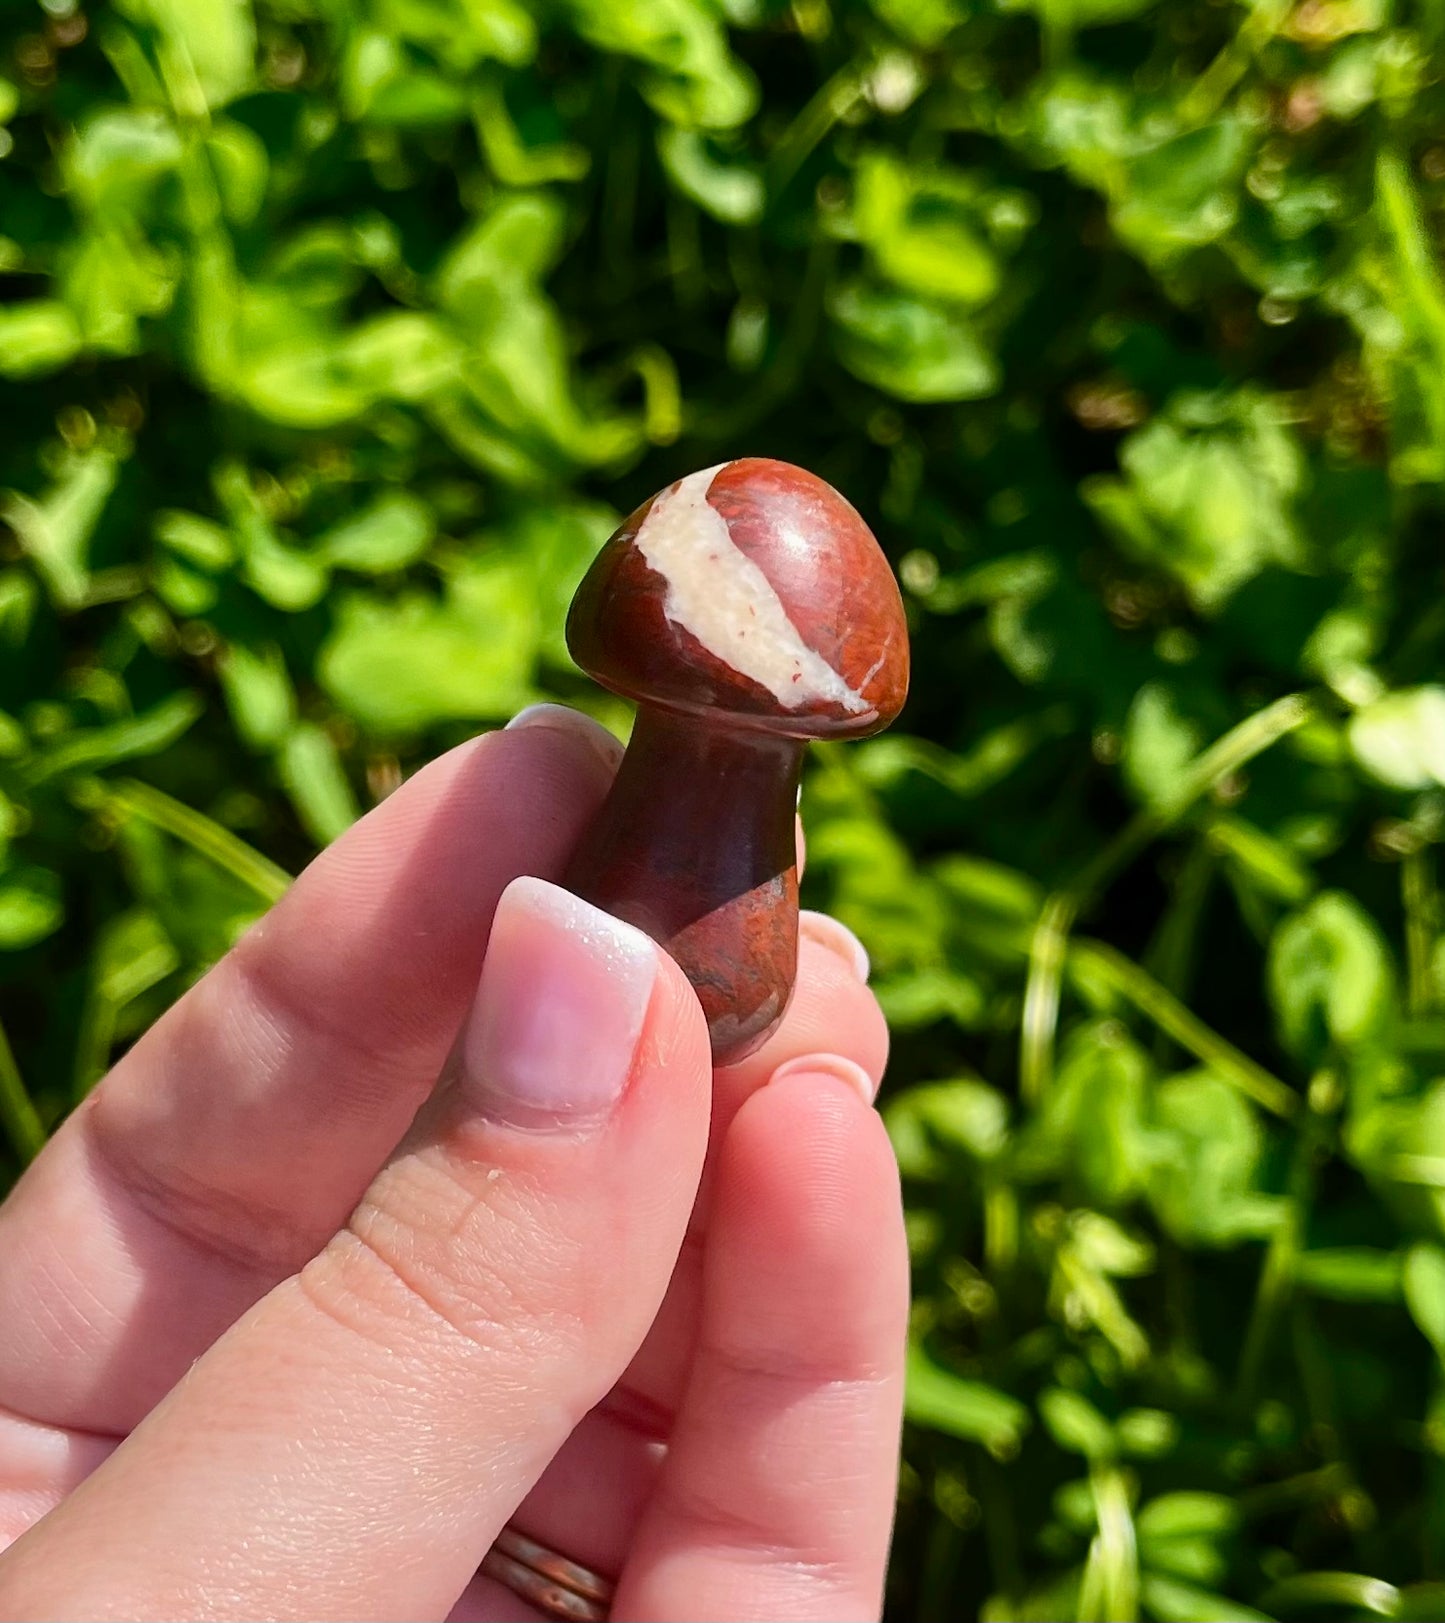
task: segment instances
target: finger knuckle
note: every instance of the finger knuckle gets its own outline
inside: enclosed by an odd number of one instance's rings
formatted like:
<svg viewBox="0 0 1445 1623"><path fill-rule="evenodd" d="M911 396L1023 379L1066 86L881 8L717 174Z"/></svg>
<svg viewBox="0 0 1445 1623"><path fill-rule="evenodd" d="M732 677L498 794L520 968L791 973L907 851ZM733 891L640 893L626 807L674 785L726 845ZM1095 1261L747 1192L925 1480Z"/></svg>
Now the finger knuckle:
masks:
<svg viewBox="0 0 1445 1623"><path fill-rule="evenodd" d="M318 1308L392 1347L400 1336L447 1344L461 1356L534 1366L541 1359L570 1356L586 1336L577 1296L566 1284L576 1265L572 1247L537 1217L535 1196L503 1188L504 1180L459 1173L442 1154L415 1154L385 1172L372 1184L348 1223L303 1276L302 1284Z"/></svg>

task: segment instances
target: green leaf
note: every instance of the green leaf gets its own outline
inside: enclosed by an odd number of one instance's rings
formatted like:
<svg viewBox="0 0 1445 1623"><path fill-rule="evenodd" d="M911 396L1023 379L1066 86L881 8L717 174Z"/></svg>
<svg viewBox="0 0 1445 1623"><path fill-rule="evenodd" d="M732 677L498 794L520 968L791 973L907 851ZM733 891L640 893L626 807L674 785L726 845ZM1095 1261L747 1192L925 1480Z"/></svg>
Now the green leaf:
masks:
<svg viewBox="0 0 1445 1623"><path fill-rule="evenodd" d="M1244 121L1228 116L1212 124L1177 135L1133 154L1116 190L1112 212L1115 228L1149 259L1168 258L1182 250L1218 240L1234 222L1239 183L1248 165L1254 138ZM1093 0L1061 0L1066 5L1090 4Z"/></svg>
<svg viewBox="0 0 1445 1623"><path fill-rule="evenodd" d="M948 1174L950 1153L985 1162L1001 1152L1008 1132L1008 1105L999 1093L973 1078L962 1077L913 1088L890 1101L883 1115L903 1172L912 1177L940 1177Z"/></svg>
<svg viewBox="0 0 1445 1623"><path fill-rule="evenodd" d="M1136 1518L1136 1527L1141 1539L1169 1539L1187 1537L1219 1538L1236 1530L1241 1522L1241 1511L1236 1502L1224 1494L1189 1490L1162 1494L1143 1505Z"/></svg>
<svg viewBox="0 0 1445 1623"><path fill-rule="evenodd" d="M330 580L326 560L290 545L268 530L258 530L246 537L244 545L245 561L243 575L247 582L265 601L282 610L295 612L314 606L324 595Z"/></svg>
<svg viewBox="0 0 1445 1623"><path fill-rule="evenodd" d="M1397 1623L1434 1623L1435 1619L1445 1614L1445 1584L1429 1581L1406 1586L1399 1591L1399 1601L1392 1615Z"/></svg>
<svg viewBox="0 0 1445 1623"><path fill-rule="evenodd" d="M1270 993L1283 1042L1296 1054L1307 1057L1317 1054L1327 1039L1350 1048L1378 1033L1391 1016L1393 1004L1393 970L1378 928L1354 899L1342 892L1328 891L1282 922L1272 941L1268 968Z"/></svg>
<svg viewBox="0 0 1445 1623"><path fill-rule="evenodd" d="M514 0L377 0L371 10L377 24L386 35L409 40L426 47L449 66L463 73L472 69L482 60L492 57L516 67L531 60L536 48L536 24L526 8Z"/></svg>
<svg viewBox="0 0 1445 1623"><path fill-rule="evenodd" d="M1293 1272L1297 1284L1313 1295L1346 1302L1392 1302L1401 1299L1403 1259L1399 1254L1361 1247L1308 1250L1295 1259Z"/></svg>
<svg viewBox="0 0 1445 1623"><path fill-rule="evenodd" d="M1165 804L1173 796L1182 773L1206 741L1200 725L1181 711L1174 688L1156 681L1141 688L1131 704L1124 731L1123 768L1126 781L1145 804Z"/></svg>
<svg viewBox="0 0 1445 1623"><path fill-rule="evenodd" d="M1144 1119L1144 1104L1152 1070L1145 1053L1114 1020L1100 1020L1081 1027L1071 1035L1061 1057L1054 1085L1042 1108L1022 1132L1018 1153L1020 1174L1031 1178L1072 1172L1092 1197L1111 1209L1135 1194L1147 1175L1152 1153Z"/></svg>
<svg viewBox="0 0 1445 1623"><path fill-rule="evenodd" d="M605 0L563 0L562 9L582 37L602 49L630 57L646 65L641 89L655 110L670 123L713 129L730 129L747 119L757 103L757 88L751 74L731 56L715 10L701 0L634 0L622 7Z"/></svg>
<svg viewBox="0 0 1445 1623"><path fill-rule="evenodd" d="M273 421L295 428L317 428L337 425L357 417L373 404L374 394L354 372L339 333L305 311L284 288L257 286L244 289L235 316L236 353L233 372L225 381L252 410Z"/></svg>
<svg viewBox="0 0 1445 1623"><path fill-rule="evenodd" d="M571 674L576 668L566 647L565 624L569 605L596 553L617 526L620 516L612 509L599 504L576 501L550 501L531 496L497 518L484 532L485 541L513 560L515 568L528 576L534 593L542 658Z"/></svg>
<svg viewBox="0 0 1445 1623"><path fill-rule="evenodd" d="M1151 1157L1146 1183L1148 1198L1164 1228L1183 1244L1206 1247L1232 1245L1271 1231L1278 1217L1278 1202L1261 1192L1259 1174L1265 1138L1250 1107L1228 1083L1210 1072L1200 1071L1169 1078L1154 1089L1149 1114Z"/></svg>
<svg viewBox="0 0 1445 1623"><path fill-rule="evenodd" d="M288 737L296 721L296 697L280 648L273 642L253 648L234 642L225 648L216 665L230 714L240 736L252 750L273 751Z"/></svg>
<svg viewBox="0 0 1445 1623"><path fill-rule="evenodd" d="M1314 876L1296 857L1288 846L1241 818L1218 814L1209 821L1208 837L1211 848L1220 853L1237 883L1265 893L1277 901L1293 906L1303 903L1315 888Z"/></svg>
<svg viewBox="0 0 1445 1623"><path fill-rule="evenodd" d="M1031 1421L1028 1411L1021 1402L985 1383L963 1378L935 1363L919 1346L910 1343L907 1362L905 1414L908 1421L964 1440L980 1443L998 1459L1015 1456Z"/></svg>
<svg viewBox="0 0 1445 1623"><path fill-rule="evenodd" d="M159 36L162 71L176 107L196 117L229 101L252 84L256 43L253 8L249 0L117 0L117 9L132 20L149 26Z"/></svg>
<svg viewBox="0 0 1445 1623"><path fill-rule="evenodd" d="M224 527L194 514L176 510L163 510L156 515L155 531L158 541L169 550L196 567L209 573L218 573L230 567L237 560L238 550L235 538Z"/></svg>
<svg viewBox="0 0 1445 1623"><path fill-rule="evenodd" d="M1227 1579L1231 1563L1227 1554L1212 1540L1202 1537L1185 1537L1145 1539L1141 1537L1139 1551L1141 1566L1156 1574L1162 1573L1190 1582L1212 1585Z"/></svg>
<svg viewBox="0 0 1445 1623"><path fill-rule="evenodd" d="M1060 1447L1093 1460L1106 1460L1114 1456L1116 1443L1112 1426L1093 1404L1076 1392L1056 1387L1041 1392L1038 1402L1039 1412L1046 1428Z"/></svg>
<svg viewBox="0 0 1445 1623"><path fill-rule="evenodd" d="M950 750L906 735L893 734L861 744L853 755L858 771L869 783L881 789L896 788L907 773L915 772L928 776L955 795L971 799L992 790L1042 746L1068 729L1068 717L1059 709L1048 709L994 728L962 750Z"/></svg>
<svg viewBox="0 0 1445 1623"><path fill-rule="evenodd" d="M986 228L974 189L955 172L918 173L884 150L867 152L855 172L854 228L867 248L881 277L907 292L972 308L988 303L998 291L1002 274L1000 263L986 240Z"/></svg>
<svg viewBox="0 0 1445 1623"><path fill-rule="evenodd" d="M4 503L3 513L45 580L54 602L71 609L83 600L89 584L88 546L118 478L118 461L114 454L99 448L68 458L62 474L38 503L12 491Z"/></svg>
<svg viewBox="0 0 1445 1623"><path fill-rule="evenodd" d="M493 205L439 266L436 278L437 297L466 343L459 361L460 389L436 404L435 421L465 454L513 484L541 484L561 466L607 462L624 454L641 439L638 419L585 411L575 394L566 342L556 310L535 285L560 251L563 216L557 201L542 194L513 194Z"/></svg>
<svg viewBox="0 0 1445 1623"><path fill-rule="evenodd" d="M1351 750L1362 767L1378 780L1397 789L1418 790L1433 784L1445 784L1445 686L1429 685L1390 693L1359 710L1350 720L1348 734Z"/></svg>
<svg viewBox="0 0 1445 1623"><path fill-rule="evenodd" d="M14 951L33 945L58 929L64 918L61 879L55 872L35 865L23 864L0 873L0 950Z"/></svg>
<svg viewBox="0 0 1445 1623"><path fill-rule="evenodd" d="M308 835L321 846L340 836L361 814L331 737L321 728L310 723L294 728L283 744L277 761L280 778Z"/></svg>
<svg viewBox="0 0 1445 1623"><path fill-rule="evenodd" d="M192 726L204 709L204 702L195 691L185 690L173 693L144 712L101 727L74 730L55 745L37 753L27 768L28 781L39 783L83 771L99 771L125 760L156 754L170 746Z"/></svg>
<svg viewBox="0 0 1445 1623"><path fill-rule="evenodd" d="M532 145L526 142L514 120L501 84L489 79L480 84L473 102L474 123L487 159L499 179L507 186L524 189L559 182L574 182L584 178L591 168L591 156L584 146L566 141Z"/></svg>
<svg viewBox="0 0 1445 1623"><path fill-rule="evenodd" d="M1116 1423L1115 1430L1121 1452L1135 1458L1156 1459L1169 1455L1178 1444L1181 1429L1179 1420L1168 1411L1157 1409L1133 1409L1122 1414ZM1140 1267L1129 1271L1141 1274L1152 1270L1152 1256L1149 1268Z"/></svg>
<svg viewBox="0 0 1445 1623"><path fill-rule="evenodd" d="M322 311L341 304L358 290L365 274L359 259L355 232L335 221L321 221L303 227L281 242L267 262L266 287L282 291L291 303Z"/></svg>
<svg viewBox="0 0 1445 1623"><path fill-rule="evenodd" d="M1410 1247L1405 1257L1402 1278L1405 1301L1416 1324L1435 1349L1438 1358L1445 1362L1445 1250L1436 1245L1420 1243Z"/></svg>
<svg viewBox="0 0 1445 1623"><path fill-rule="evenodd" d="M382 495L375 503L325 532L312 543L313 551L329 565L365 574L381 574L403 569L424 554L434 535L434 518L428 506L417 498L399 491Z"/></svg>
<svg viewBox="0 0 1445 1623"><path fill-rule="evenodd" d="M63 170L68 191L77 204L93 216L132 221L150 214L161 182L174 173L182 158L183 143L173 121L160 109L144 107L101 107L94 109L80 121L63 157Z"/></svg>
<svg viewBox="0 0 1445 1623"><path fill-rule="evenodd" d="M504 194L453 247L436 272L436 292L441 305L465 323L490 320L495 290L501 285L532 285L553 265L561 250L565 216L560 200L549 193L537 192Z"/></svg>
<svg viewBox="0 0 1445 1623"><path fill-rule="evenodd" d="M1391 474L1402 483L1437 480L1445 473L1445 404L1437 385L1445 357L1445 287L1408 166L1397 150L1382 144L1376 158L1375 215L1379 231L1379 247L1362 255L1363 289L1345 298L1364 334L1366 353L1382 389L1393 401Z"/></svg>
<svg viewBox="0 0 1445 1623"><path fill-rule="evenodd" d="M172 256L159 252L122 229L99 225L62 262L59 286L86 348L117 354L132 354L144 346L142 318L162 315L171 305L180 276L180 266Z"/></svg>
<svg viewBox="0 0 1445 1623"><path fill-rule="evenodd" d="M83 337L74 316L65 304L51 299L14 303L0 310L0 376L22 379L49 373L65 365L80 352Z"/></svg>
<svg viewBox="0 0 1445 1623"><path fill-rule="evenodd" d="M1128 437L1119 454L1125 478L1093 477L1082 486L1084 496L1121 548L1177 577L1201 609L1213 612L1270 563L1293 564L1302 558L1293 504L1305 478L1301 449L1270 401L1245 392L1234 396L1180 395L1167 413Z"/></svg>
<svg viewBox="0 0 1445 1623"><path fill-rule="evenodd" d="M269 169L267 150L260 137L243 124L231 119L220 119L214 124L206 142L206 149L214 171L222 208L229 220L240 226L249 225L257 216L265 198Z"/></svg>
<svg viewBox="0 0 1445 1623"><path fill-rule="evenodd" d="M934 966L903 973L892 973L879 977L874 988L886 1018L893 1029L906 1030L927 1026L948 1018L965 1028L976 1026L985 1011L985 999L977 980L965 972Z"/></svg>
<svg viewBox="0 0 1445 1623"><path fill-rule="evenodd" d="M1163 1623L1273 1623L1271 1616L1232 1599L1171 1578L1145 1572L1141 1578L1140 1595L1152 1615Z"/></svg>
<svg viewBox="0 0 1445 1623"><path fill-rule="evenodd" d="M1407 1231L1437 1239L1445 1238L1445 1159L1440 1150L1445 1141L1445 1081L1435 1081L1415 1097L1373 1099L1365 1095L1351 1121L1347 1141L1351 1153ZM1417 1288L1430 1283L1428 1271L1417 1276ZM1416 1261L1416 1270L1429 1270L1433 1263ZM1418 1288L1413 1306L1425 1303ZM1407 1273L1407 1302L1410 1287Z"/></svg>
<svg viewBox="0 0 1445 1623"><path fill-rule="evenodd" d="M669 126L658 132L658 153L677 190L715 218L730 224L751 224L761 217L766 197L761 174L745 164L730 164L715 158L702 132Z"/></svg>
<svg viewBox="0 0 1445 1623"><path fill-rule="evenodd" d="M350 398L370 401L390 398L408 402L426 401L457 380L458 370L455 341L444 324L432 317L415 312L396 312L377 316L350 329L337 348L337 366L353 392Z"/></svg>
<svg viewBox="0 0 1445 1623"><path fill-rule="evenodd" d="M505 558L493 554L466 566L451 579L446 595L441 600L413 593L385 603L357 595L342 600L335 630L319 657L318 676L338 704L366 727L384 735L413 733L443 721L502 718L528 700L538 639L534 603L525 574Z"/></svg>
<svg viewBox="0 0 1445 1623"><path fill-rule="evenodd" d="M934 49L942 43L951 31L972 15L967 0L870 0L872 11L900 36L926 49Z"/></svg>
<svg viewBox="0 0 1445 1623"><path fill-rule="evenodd" d="M1399 1593L1393 1585L1364 1574L1336 1571L1313 1571L1292 1574L1271 1585L1262 1598L1273 1610L1288 1614L1307 1608L1317 1616L1320 1607L1346 1607L1385 1617L1393 1617L1397 1608Z"/></svg>
<svg viewBox="0 0 1445 1623"><path fill-rule="evenodd" d="M121 1008L177 968L179 960L174 946L154 915L142 909L136 909L118 916L107 929L92 960L98 988L107 1001Z"/></svg>
<svg viewBox="0 0 1445 1623"><path fill-rule="evenodd" d="M854 281L837 289L830 302L836 352L842 364L859 378L904 401L916 403L977 399L994 393L999 383L998 369L966 317L906 295Z"/></svg>

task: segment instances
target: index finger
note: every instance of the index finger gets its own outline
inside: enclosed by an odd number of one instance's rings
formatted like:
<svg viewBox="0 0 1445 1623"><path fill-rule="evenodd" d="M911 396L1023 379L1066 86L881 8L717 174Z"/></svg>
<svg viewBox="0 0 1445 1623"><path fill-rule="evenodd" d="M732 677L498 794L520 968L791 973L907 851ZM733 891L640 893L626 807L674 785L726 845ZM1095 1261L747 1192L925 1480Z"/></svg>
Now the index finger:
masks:
<svg viewBox="0 0 1445 1623"><path fill-rule="evenodd" d="M319 857L264 919L127 1054L36 1160L0 1213L0 1405L39 1421L100 1432L128 1432L206 1347L254 1301L309 1259L339 1228L433 1086L476 985L498 896L518 874L555 877L610 781L608 734L566 711L462 745L423 770Z"/></svg>

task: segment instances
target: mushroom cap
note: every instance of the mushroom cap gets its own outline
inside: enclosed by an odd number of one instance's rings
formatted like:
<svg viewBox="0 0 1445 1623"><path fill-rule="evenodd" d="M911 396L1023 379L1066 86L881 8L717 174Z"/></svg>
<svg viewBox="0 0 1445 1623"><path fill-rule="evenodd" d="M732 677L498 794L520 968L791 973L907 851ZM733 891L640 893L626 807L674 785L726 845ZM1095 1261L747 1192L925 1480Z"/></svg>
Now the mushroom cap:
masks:
<svg viewBox="0 0 1445 1623"><path fill-rule="evenodd" d="M889 724L903 704L908 685L909 651L903 604L892 572L872 533L852 506L830 485L798 467L771 459L743 458L689 475L650 498L621 525L597 556L574 597L567 623L567 643L576 662L601 684L630 699L694 713L722 714L763 731L803 738L869 734Z"/></svg>

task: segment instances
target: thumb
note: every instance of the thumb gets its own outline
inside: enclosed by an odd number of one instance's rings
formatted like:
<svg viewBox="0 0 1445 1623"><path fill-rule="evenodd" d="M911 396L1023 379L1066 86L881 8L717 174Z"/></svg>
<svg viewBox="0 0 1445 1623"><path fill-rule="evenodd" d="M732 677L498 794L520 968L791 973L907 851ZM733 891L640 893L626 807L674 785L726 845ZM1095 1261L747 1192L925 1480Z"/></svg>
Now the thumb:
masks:
<svg viewBox="0 0 1445 1623"><path fill-rule="evenodd" d="M442 1083L343 1231L297 1275L281 1283L220 1339L101 1469L0 1558L0 1613L7 1616L356 1618L443 1615L471 1577L492 1540L581 1417L619 1378L655 1316L684 1234L707 1139L711 1063L701 1011L678 969L642 934L539 879L517 879L499 902L477 998Z"/></svg>

